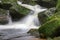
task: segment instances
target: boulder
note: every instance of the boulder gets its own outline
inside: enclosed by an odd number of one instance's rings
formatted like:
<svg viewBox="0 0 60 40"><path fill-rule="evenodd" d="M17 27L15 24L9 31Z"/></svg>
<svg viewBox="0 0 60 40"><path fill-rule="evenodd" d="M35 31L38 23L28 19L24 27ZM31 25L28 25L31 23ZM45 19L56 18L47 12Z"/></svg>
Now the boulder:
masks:
<svg viewBox="0 0 60 40"><path fill-rule="evenodd" d="M60 12L57 12L57 13L52 16L51 16L48 18L49 20L43 24L41 26L39 29L40 37L42 38L46 38L51 37L52 38L60 36L59 32L60 34Z"/></svg>
<svg viewBox="0 0 60 40"><path fill-rule="evenodd" d="M9 22L8 19L8 13L7 15L8 11L7 10L1 9L0 10L0 24L7 24Z"/></svg>
<svg viewBox="0 0 60 40"><path fill-rule="evenodd" d="M49 8L56 7L56 5L58 0L39 0L35 1L38 2L36 3L43 7Z"/></svg>
<svg viewBox="0 0 60 40"><path fill-rule="evenodd" d="M40 35L38 31L38 29L32 29L30 30L26 33L30 33L30 35L34 36L38 38L39 38L39 34Z"/></svg>
<svg viewBox="0 0 60 40"><path fill-rule="evenodd" d="M12 6L9 10L9 12L12 18L12 21L17 21L26 16L30 11L30 10L23 7L19 5L16 4Z"/></svg>
<svg viewBox="0 0 60 40"><path fill-rule="evenodd" d="M7 10L9 10L9 8L13 5L10 4L0 3L0 8Z"/></svg>
<svg viewBox="0 0 60 40"><path fill-rule="evenodd" d="M56 10L55 6L54 8L47 9L47 10L39 13L38 16L40 23L43 24L49 20L48 18L51 16L53 16L56 11Z"/></svg>
<svg viewBox="0 0 60 40"><path fill-rule="evenodd" d="M60 0L58 0L56 8L59 12L60 10Z"/></svg>
<svg viewBox="0 0 60 40"><path fill-rule="evenodd" d="M9 12L12 19L12 21L18 21L26 15L21 14L15 10L14 9L10 9Z"/></svg>
<svg viewBox="0 0 60 40"><path fill-rule="evenodd" d="M17 0L1 0L0 4L0 8L4 9L9 10L11 6L13 6L16 2L17 4Z"/></svg>
<svg viewBox="0 0 60 40"><path fill-rule="evenodd" d="M30 12L30 10L23 7L17 4L17 1L19 0L1 0L0 7L2 9L9 10L11 16L13 21L15 21L19 20Z"/></svg>
<svg viewBox="0 0 60 40"><path fill-rule="evenodd" d="M20 1L24 4L35 5L38 3L34 2L37 0L17 0Z"/></svg>

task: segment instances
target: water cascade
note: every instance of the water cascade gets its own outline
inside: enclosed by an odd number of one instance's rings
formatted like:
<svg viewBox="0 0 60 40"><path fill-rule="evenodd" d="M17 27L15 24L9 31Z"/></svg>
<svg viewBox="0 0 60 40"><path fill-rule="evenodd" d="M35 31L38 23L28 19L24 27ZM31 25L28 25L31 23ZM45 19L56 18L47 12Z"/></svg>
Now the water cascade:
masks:
<svg viewBox="0 0 60 40"><path fill-rule="evenodd" d="M17 2L20 5L31 10L31 12L28 15L20 20L20 21L12 23L12 21L8 11L8 15L9 15L9 24L8 25L0 25L0 30L3 29L2 31L0 31L1 33L4 33L5 35L8 35L4 37L7 39L7 38L15 37L18 34L18 37L21 33L25 33L28 32L31 28L39 28L40 25L39 25L38 14L40 12L47 10L47 9L43 9L39 5L31 6L31 5L23 4L20 2L19 1ZM11 29L20 29L20 30L17 30L17 32L15 31L12 32L12 30ZM8 30L9 28L10 30ZM5 32L3 30L5 30ZM10 33L8 31L10 31ZM7 30L4 29L7 29ZM8 31L7 31L8 30ZM12 32L12 33L11 32Z"/></svg>

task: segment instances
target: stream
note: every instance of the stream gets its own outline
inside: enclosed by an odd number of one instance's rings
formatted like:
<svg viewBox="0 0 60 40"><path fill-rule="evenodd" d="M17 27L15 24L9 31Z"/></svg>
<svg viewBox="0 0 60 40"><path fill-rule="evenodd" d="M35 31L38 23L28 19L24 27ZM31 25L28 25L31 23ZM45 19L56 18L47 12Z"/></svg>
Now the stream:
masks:
<svg viewBox="0 0 60 40"><path fill-rule="evenodd" d="M10 16L8 11L9 19L9 23L6 25L0 25L0 40L34 40L30 38L34 38L34 36L29 36L31 35L26 33L31 29L38 29L40 25L38 24L40 24L38 18L38 13L44 11L48 9L44 8L44 9L38 5L33 6L25 4L22 4L22 3L18 1L17 3L22 6L31 10L31 12L25 17L20 20L20 21L12 23L11 17Z"/></svg>

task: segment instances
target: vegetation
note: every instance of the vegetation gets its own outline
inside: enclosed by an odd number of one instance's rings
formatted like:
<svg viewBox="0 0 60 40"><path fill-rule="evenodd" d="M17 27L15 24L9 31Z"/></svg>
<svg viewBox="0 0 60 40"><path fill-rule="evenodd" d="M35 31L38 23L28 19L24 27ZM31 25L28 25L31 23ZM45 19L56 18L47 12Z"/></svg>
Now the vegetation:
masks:
<svg viewBox="0 0 60 40"><path fill-rule="evenodd" d="M35 5L38 3L34 2L37 0L20 0L18 1L22 1L23 4Z"/></svg>
<svg viewBox="0 0 60 40"><path fill-rule="evenodd" d="M44 38L48 37L46 38L50 37L51 37L51 38L60 36L59 32L60 34L59 29L60 31L59 27L60 29L60 0L58 0L58 2L56 8L57 11L53 14L54 15L49 17L46 19L50 19L48 21L43 24L42 25L39 29L40 36L43 38L46 37Z"/></svg>
<svg viewBox="0 0 60 40"><path fill-rule="evenodd" d="M18 4L17 3L18 0L0 0L1 2L0 2L0 15L1 15L1 17L3 17L2 19L0 18L1 21L0 21L1 24L4 23L5 24L6 21L9 21L4 19L9 19L6 17L9 16L9 15L3 15L8 13L5 13L5 11L7 11L8 9L9 13L8 14L12 14L10 15L12 17L12 20L20 20L22 17L26 16L31 11L28 9L24 7L23 7ZM1 11L1 9L4 11ZM1 12L3 12L1 13ZM4 16L5 16L5 17ZM2 21L2 22L1 22Z"/></svg>
<svg viewBox="0 0 60 40"><path fill-rule="evenodd" d="M41 6L48 8L56 7L57 1L58 0L38 0L37 3Z"/></svg>
<svg viewBox="0 0 60 40"><path fill-rule="evenodd" d="M14 9L19 12L20 14L27 15L31 11L29 9L27 9L17 4L17 0L1 0L2 2L1 2L1 7L0 8L6 9L7 8L12 10L12 9ZM9 5L9 4L11 4ZM4 6L5 5L5 6ZM10 6L11 5L11 6Z"/></svg>
<svg viewBox="0 0 60 40"><path fill-rule="evenodd" d="M1 9L0 10L0 24L7 24L8 22L7 14L8 15L7 13L9 12L7 10Z"/></svg>

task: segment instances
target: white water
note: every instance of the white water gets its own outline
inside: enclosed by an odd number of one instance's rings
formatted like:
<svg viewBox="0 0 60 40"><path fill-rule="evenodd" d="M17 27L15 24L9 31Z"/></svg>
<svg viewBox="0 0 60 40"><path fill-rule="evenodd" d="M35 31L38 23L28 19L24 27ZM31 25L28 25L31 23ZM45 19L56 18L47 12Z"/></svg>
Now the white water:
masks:
<svg viewBox="0 0 60 40"><path fill-rule="evenodd" d="M43 9L39 5L31 6L31 5L23 4L20 2L19 1L17 2L20 5L31 10L31 12L27 16L21 19L20 21L17 22L14 22L13 24L11 19L11 17L10 18L9 11L8 11L8 14L9 16L8 16L9 24L6 25L0 25L0 29L4 29L4 30L0 30L0 33L2 33L2 39L9 39L10 38L18 37L18 36L25 36L29 34L26 34L26 32L28 32L30 29L38 29L40 25L39 25L40 24L38 19L38 13L42 12L48 9ZM22 39L26 40L23 37ZM28 37L28 38L31 38L31 37ZM4 34L5 36L3 36ZM5 29L7 29L5 30ZM1 35L1 34L0 34ZM20 38L21 39L21 38Z"/></svg>
<svg viewBox="0 0 60 40"><path fill-rule="evenodd" d="M38 29L39 27L38 13L47 10L47 9L42 9L39 5L31 6L32 5L23 4L20 2L19 1L17 2L20 5L33 11L32 11L28 15L20 20L20 21L17 22L14 22L13 24L11 20L11 17L9 17L9 24L6 25L0 25L0 29L21 29L20 33L25 33L28 32L29 30L34 28L34 29ZM8 32L9 35L7 36L6 38L8 38L8 36L10 35ZM11 35L10 37L14 35ZM16 33L15 33L16 36ZM9 15L9 14L8 15ZM4 32L4 31L3 31ZM19 32L18 33L19 33ZM14 33L13 33L14 34ZM18 34L19 35L19 34Z"/></svg>

